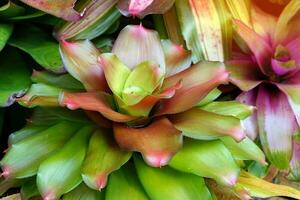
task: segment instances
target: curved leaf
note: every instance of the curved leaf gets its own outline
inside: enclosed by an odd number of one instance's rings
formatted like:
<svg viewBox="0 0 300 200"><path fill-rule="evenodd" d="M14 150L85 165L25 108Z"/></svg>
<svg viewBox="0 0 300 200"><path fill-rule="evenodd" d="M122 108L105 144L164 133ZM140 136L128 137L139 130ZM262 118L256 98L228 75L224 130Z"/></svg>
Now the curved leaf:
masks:
<svg viewBox="0 0 300 200"><path fill-rule="evenodd" d="M34 60L40 65L46 69L56 73L61 73L65 71L63 67L62 61L59 54L59 46L57 42L49 35L40 29L34 26L30 25L20 25L22 26L17 26L14 32L8 43L10 45L20 49L31 55Z"/></svg>
<svg viewBox="0 0 300 200"><path fill-rule="evenodd" d="M196 139L205 140L210 140L225 136L230 136L237 141L241 141L245 137L245 133L243 129L242 124L240 120L234 117L221 115L203 110L200 108L194 108L185 112L177 114L171 116L170 119L174 125L177 129L183 132L183 135Z"/></svg>
<svg viewBox="0 0 300 200"><path fill-rule="evenodd" d="M1 82L0 87L0 106L10 106L14 102L17 97L22 96L29 87L31 82L30 79L30 72L27 68L19 53L14 50L9 48L4 51L0 53L0 70L1 68L0 78Z"/></svg>
<svg viewBox="0 0 300 200"><path fill-rule="evenodd" d="M164 200L168 199L177 200L193 200L197 199L210 200L214 200L210 192L206 186L203 178L195 175L186 173L180 172L168 167L164 167L160 169L150 167L143 163L143 161L137 156L134 157L135 164L139 178L145 190L149 196L153 200Z"/></svg>
<svg viewBox="0 0 300 200"><path fill-rule="evenodd" d="M38 188L44 199L49 200L54 200L58 199L61 195L66 193L73 189L81 183L81 166L84 159L87 147L88 141L90 135L93 130L93 127L87 126L80 129L63 147L45 160L41 164L38 170L37 177L37 184Z"/></svg>
<svg viewBox="0 0 300 200"><path fill-rule="evenodd" d="M186 140L181 151L180 151L174 156L169 165L175 169L189 173L192 173L201 176L215 179L218 183L226 185L231 186L235 185L239 174L239 168L233 159L231 154L223 144L221 141L198 141L188 139L190 140Z"/></svg>
<svg viewBox="0 0 300 200"><path fill-rule="evenodd" d="M7 176L12 177L16 177L20 178L29 177L36 173L41 162L45 159L54 151L63 146L63 145L79 127L79 125L73 123L65 122L60 122L60 123L49 128L38 134L33 135L11 146L1 162L2 169L6 172ZM31 149L30 156L28 156L28 149ZM44 139L47 138L47 140Z"/></svg>
<svg viewBox="0 0 300 200"><path fill-rule="evenodd" d="M125 151L121 150L117 145L112 139L110 135L111 133L105 130L98 129L92 136L90 140L88 149L87 154L82 167L82 178L86 185L95 190L101 190L105 187L107 183L108 175L114 171L117 170L130 159L132 153Z"/></svg>
<svg viewBox="0 0 300 200"><path fill-rule="evenodd" d="M181 132L174 128L171 122L166 118L157 119L149 125L143 128L131 128L125 125L119 124L114 124L114 132L115 138L120 147L131 150L141 152L143 156L145 161L150 165L156 167L160 167L166 165L174 154L181 148L182 144L182 137Z"/></svg>
<svg viewBox="0 0 300 200"><path fill-rule="evenodd" d="M100 66L98 62L98 56L101 56L99 51L88 39L83 41L74 42L60 41L60 54L62 58L63 63L67 71L75 78L84 84L85 88L89 91L99 91L97 90L104 91L107 86L103 71Z"/></svg>
<svg viewBox="0 0 300 200"><path fill-rule="evenodd" d="M123 167L117 171L111 174L106 192L106 200L150 200L146 193L145 192L136 174L134 165L132 165L128 164ZM121 194L127 194L125 195L119 195Z"/></svg>
<svg viewBox="0 0 300 200"><path fill-rule="evenodd" d="M76 0L63 0L65 1L57 0L21 0L22 2L27 4L33 7L48 13L64 19L70 21L77 21L81 19L83 15L84 14L80 14L76 11L73 8L76 2Z"/></svg>

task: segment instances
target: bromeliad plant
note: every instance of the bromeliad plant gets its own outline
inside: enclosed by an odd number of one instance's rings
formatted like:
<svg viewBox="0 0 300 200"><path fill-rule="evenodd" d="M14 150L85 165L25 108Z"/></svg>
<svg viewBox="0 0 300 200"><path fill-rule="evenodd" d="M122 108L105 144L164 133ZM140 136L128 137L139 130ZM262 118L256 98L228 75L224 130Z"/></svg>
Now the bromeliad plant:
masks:
<svg viewBox="0 0 300 200"><path fill-rule="evenodd" d="M233 187L237 181L240 169L234 160L255 160L265 165L264 155L251 139L246 138L240 120L245 118L252 112L252 108L235 102L211 102L221 93L215 88L220 84L228 82L228 75L223 64L218 62L202 62L191 66L190 54L181 47L168 41L161 42L156 32L145 28L141 26L128 26L123 29L115 42L111 53L101 53L89 40L73 42L61 41L60 50L64 65L70 74L84 85L86 92L75 92L83 88L71 88L73 81L63 83L64 77L53 79L50 74L43 72L34 72L32 79L36 82L18 102L30 106L65 106L72 110L80 108L99 126L60 122L54 125L39 123L39 118L53 119L40 112L26 129L11 135L11 146L1 163L3 168L3 175L8 178L25 178L37 175L37 186L44 199L56 199L72 190L82 181L91 189L102 190L107 184L109 174L117 170L129 160L133 151L140 152L147 164L142 162L139 156L135 155L135 163L138 175L147 195L141 190L143 198L158 199L181 195L180 198L191 199L199 198L206 194L208 199L212 197L201 177L214 178L218 183ZM158 196L163 191L150 185L161 179L168 184L175 184L173 188ZM190 191L185 184L195 184L202 189L194 192ZM25 154L28 147L37 149L26 159ZM182 186L172 174L182 174ZM160 170L152 168L146 165L161 167L169 164L173 169L166 167ZM176 187L186 188L184 193L176 194ZM107 190L115 192L119 178L116 178L113 188ZM76 121L71 114L62 121ZM148 173L158 177L149 183ZM116 194L108 192L106 196L113 195L116 199ZM62 150L54 151L65 143ZM183 135L193 139L183 140ZM185 171L199 176L184 174ZM137 189L142 187L135 183ZM74 132L78 133L71 137ZM124 182L124 187L128 187Z"/></svg>
<svg viewBox="0 0 300 200"><path fill-rule="evenodd" d="M191 53L185 50L183 46L174 44L168 40L161 41L156 31L147 29L140 25L128 25L119 34L110 51L103 53L90 40L105 32L109 32L106 19L110 19L110 23L115 23L119 16L119 12L115 7L118 1L87 1L79 6L79 12L73 9L74 0L63 1L22 0L23 2L54 15L70 21L57 27L54 34L60 44L60 62L55 62L56 68L50 68L46 57L40 58L38 53L30 48L47 39L37 28L28 28L40 41L28 45L29 33L26 38L16 35L9 41L10 45L26 51L39 63L45 64L46 71L34 71L31 78L33 83L24 96L18 95L9 95L10 105L15 98L19 104L35 109L33 115L24 128L11 134L9 138L9 147L1 162L3 179L0 184L0 194L12 187L21 187L22 199L41 198L48 200L62 199L67 200L74 200L78 199L93 200L105 199L110 200L121 199L151 200L180 199L188 200L217 198L212 190L219 186L242 199L248 199L252 196L262 197L281 196L300 198L299 191L285 186L275 185L252 175L245 170L251 166L267 169L264 154L254 142L245 134L242 121L247 120L255 108L235 101L215 101L222 92L216 88L230 79L223 63L203 61L191 65ZM161 13L170 8L174 1L119 1L118 7L124 15L143 16L150 13ZM44 42L46 48L56 53L56 42ZM66 70L69 74L61 74Z"/></svg>
<svg viewBox="0 0 300 200"><path fill-rule="evenodd" d="M300 62L299 58L300 34L298 25L299 19L300 1L292 0L286 6L278 18L272 15L265 13L253 4L251 14L252 27L238 20L234 21L235 30L238 38L237 42L242 48L246 54L235 54L233 60L227 63L227 68L231 74L231 82L237 85L240 89L244 91L238 98L239 101L258 107L256 113L245 121L245 125L247 134L252 139L256 138L258 132L264 150L271 163L281 170L289 170L289 178L295 180L299 180L299 143L298 139L299 125L299 70Z"/></svg>

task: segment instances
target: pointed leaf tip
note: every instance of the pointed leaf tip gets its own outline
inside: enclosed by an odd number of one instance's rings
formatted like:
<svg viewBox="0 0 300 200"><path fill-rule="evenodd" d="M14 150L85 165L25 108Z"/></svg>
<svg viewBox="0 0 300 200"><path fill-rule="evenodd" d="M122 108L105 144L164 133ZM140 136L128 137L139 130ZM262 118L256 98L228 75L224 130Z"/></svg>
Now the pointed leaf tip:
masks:
<svg viewBox="0 0 300 200"><path fill-rule="evenodd" d="M88 40L79 41L75 42L68 42L64 40L60 40L60 53L65 67L70 74L75 78L84 84L85 88L90 91L105 91L107 88L107 84L105 78L104 73L98 61L98 57L100 54L99 50L93 45L93 43Z"/></svg>
<svg viewBox="0 0 300 200"><path fill-rule="evenodd" d="M126 16L137 16L141 18L149 14L162 14L169 10L173 4L174 4L175 0L120 0L118 4L118 7L121 13Z"/></svg>
<svg viewBox="0 0 300 200"><path fill-rule="evenodd" d="M148 126L143 128L131 128L121 124L114 124L114 132L115 138L120 146L125 149L141 152L146 162L150 165L154 167L160 167L166 165L175 153L181 148L182 144L182 137L181 132L174 128L171 122L166 118L162 118L156 120Z"/></svg>
<svg viewBox="0 0 300 200"><path fill-rule="evenodd" d="M123 63L128 67L132 69L139 64L143 62L148 61L158 65L162 72L165 74L166 68L164 53L162 45L158 34L156 31L144 28L142 25L128 25L121 31L114 44L112 51L121 61Z"/></svg>

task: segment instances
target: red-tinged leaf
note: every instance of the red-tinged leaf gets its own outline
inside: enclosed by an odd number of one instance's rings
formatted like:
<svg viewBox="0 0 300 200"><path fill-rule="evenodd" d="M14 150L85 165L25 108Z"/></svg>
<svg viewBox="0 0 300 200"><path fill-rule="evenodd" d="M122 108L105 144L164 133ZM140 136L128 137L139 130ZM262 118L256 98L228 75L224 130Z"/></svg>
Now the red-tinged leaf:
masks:
<svg viewBox="0 0 300 200"><path fill-rule="evenodd" d="M37 176L37 185L40 192L44 200L55 200L60 198L60 196L72 190L80 184L82 180L81 177L81 166L84 160L87 148L88 142L90 136L93 131L94 127L89 126L85 126L80 129L61 149L57 149L57 151L42 162L39 168Z"/></svg>
<svg viewBox="0 0 300 200"><path fill-rule="evenodd" d="M88 39L83 41L73 42L73 43L65 41L60 41L60 53L65 67L70 74L75 78L84 84L85 88L90 91L94 91L99 90L101 91L106 90L107 86L103 70L98 62L98 56L101 56L99 51Z"/></svg>
<svg viewBox="0 0 300 200"><path fill-rule="evenodd" d="M169 10L173 4L174 4L175 0L120 0L118 4L118 7L121 13L126 16L138 16L142 18L147 15L150 14L162 14Z"/></svg>
<svg viewBox="0 0 300 200"><path fill-rule="evenodd" d="M236 32L248 46L252 52L255 57L256 61L258 64L263 73L268 74L270 74L271 70L269 64L270 66L270 59L272 56L272 51L271 47L265 39L257 33L251 28L246 25L242 22L238 20L234 20L235 30Z"/></svg>
<svg viewBox="0 0 300 200"><path fill-rule="evenodd" d="M142 128L131 128L125 125L119 124L114 124L114 132L115 138L118 143L120 147L131 150L141 152L143 156L145 161L150 165L156 167L160 167L166 165L175 153L181 148L182 144L182 137L181 132L177 130L167 118L161 118L156 120L146 127Z"/></svg>
<svg viewBox="0 0 300 200"><path fill-rule="evenodd" d="M291 0L290 2L284 9L279 17L274 35L274 45L285 44L290 41L296 37L299 37L300 33L300 29L298 25L299 19L300 5L300 1L296 0Z"/></svg>
<svg viewBox="0 0 300 200"><path fill-rule="evenodd" d="M170 116L171 121L177 129L183 132L183 135L196 139L205 140L212 140L221 137L226 136L230 136L237 141L241 141L246 136L241 123L240 120L234 117L221 115L211 112L206 111L199 108L194 108L185 112L177 114Z"/></svg>
<svg viewBox="0 0 300 200"><path fill-rule="evenodd" d="M90 111L97 111L99 112L104 116L109 119L116 122L126 122L131 121L137 118L138 117L134 117L120 113L114 110L113 99L109 94L101 92L95 93L89 92L91 93L64 93L61 98L61 105L65 106L72 110L79 109L79 108Z"/></svg>
<svg viewBox="0 0 300 200"><path fill-rule="evenodd" d="M257 113L256 108L254 111L253 109L253 114L242 121L243 126L246 134L249 138L253 140L257 137L258 133L257 117ZM257 105L256 104L257 94L257 90L255 89L250 91L241 93L236 99L242 103L253 106Z"/></svg>
<svg viewBox="0 0 300 200"><path fill-rule="evenodd" d="M300 71L299 70L300 60L299 50L300 52L300 33L298 36L287 44L286 47L288 51L288 55L290 56L291 61L293 61L293 59L296 63L296 70ZM295 69L294 67L293 69Z"/></svg>
<svg viewBox="0 0 300 200"><path fill-rule="evenodd" d="M112 51L121 61L123 63L128 67L132 69L139 64L146 61L149 61L159 66L162 72L165 73L166 69L165 59L163 50L161 42L158 33L155 31L144 28L142 25L128 25L121 31L117 39L114 44Z"/></svg>
<svg viewBox="0 0 300 200"><path fill-rule="evenodd" d="M81 14L77 12L77 11L73 9L74 5L76 2L76 0L63 0L65 1L57 0L20 0L23 2L33 7L53 15L64 19L68 21L77 21L81 19L83 15L83 13Z"/></svg>
<svg viewBox="0 0 300 200"><path fill-rule="evenodd" d="M118 145L113 140L111 132L106 130L102 130L98 129L93 135L90 140L88 149L85 160L82 166L82 178L86 185L95 190L102 190L106 185L109 174L118 169L129 160L131 156L131 152L124 151L120 149Z"/></svg>
<svg viewBox="0 0 300 200"><path fill-rule="evenodd" d="M169 40L164 40L162 41L164 52L165 52L166 62L166 77L168 77L183 71L189 67L190 67L191 63L191 52L184 49L185 48L181 45L175 44L173 43Z"/></svg>
<svg viewBox="0 0 300 200"><path fill-rule="evenodd" d="M253 27L256 33L257 33L261 36L271 45L272 45L274 36L274 34L276 27L277 20L274 16L267 13L261 10L259 7L255 6L255 4L251 4L251 18Z"/></svg>
<svg viewBox="0 0 300 200"><path fill-rule="evenodd" d="M256 105L257 105L258 126L259 130L260 139L264 150L268 159L277 167L281 169L287 169L292 155L292 137L298 130L296 119L292 110L284 93L274 87L268 85L266 86L260 86L258 93Z"/></svg>
<svg viewBox="0 0 300 200"><path fill-rule="evenodd" d="M230 82L231 82L236 85L242 90L244 91L248 91L254 88L262 82L261 79L262 74L258 66L254 62L246 60L234 60L226 62L226 69L229 71L230 75Z"/></svg>
<svg viewBox="0 0 300 200"><path fill-rule="evenodd" d="M156 111L156 115L168 114L172 114L182 112L187 110L198 104L209 92L221 84L227 83L228 79L228 75L223 64L218 62L208 62L204 61L166 79L163 84L162 89L168 88L173 85L175 85L178 81L182 80L182 87L176 91L176 94L170 99L163 101L161 107Z"/></svg>

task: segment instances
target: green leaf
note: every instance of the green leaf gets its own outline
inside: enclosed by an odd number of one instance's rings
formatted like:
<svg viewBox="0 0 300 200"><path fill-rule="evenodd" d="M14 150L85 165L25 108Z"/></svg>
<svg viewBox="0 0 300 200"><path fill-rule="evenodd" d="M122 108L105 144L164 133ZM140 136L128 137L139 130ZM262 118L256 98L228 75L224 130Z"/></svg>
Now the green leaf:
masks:
<svg viewBox="0 0 300 200"><path fill-rule="evenodd" d="M134 165L128 164L123 167L117 171L111 174L110 177L106 191L106 195L105 199L108 200L150 200L143 188L137 177L137 174L136 174ZM125 195L119 195L121 194L127 194Z"/></svg>
<svg viewBox="0 0 300 200"><path fill-rule="evenodd" d="M147 165L139 158L135 155L134 159L138 175L140 180L151 200L165 200L169 199L176 200L194 200L198 199L205 200L211 200L213 199L210 192L206 186L203 178L195 175L181 172L168 167L158 168L153 168Z"/></svg>
<svg viewBox="0 0 300 200"><path fill-rule="evenodd" d="M5 179L0 179L0 194L1 196L11 188L15 188L21 186L23 184L24 180L16 179L7 178Z"/></svg>
<svg viewBox="0 0 300 200"><path fill-rule="evenodd" d="M26 67L25 63L22 59L18 52L10 48L8 48L0 53L0 71L1 69L0 78L1 83L0 86L0 106L7 106L11 105L14 101L17 96L23 95L30 85L31 81L30 80L30 71Z"/></svg>
<svg viewBox="0 0 300 200"><path fill-rule="evenodd" d="M38 134L35 134L11 146L1 162L2 169L6 172L9 177L14 177L21 178L33 176L36 172L41 162L45 159L54 151L61 147L79 127L79 124L77 124L66 122L60 122L60 123L49 128Z"/></svg>
<svg viewBox="0 0 300 200"><path fill-rule="evenodd" d="M62 61L60 57L59 50L59 46L57 42L49 35L43 31L36 27L31 25L23 25L17 27L13 34L8 43L11 45L20 49L31 55L34 60L44 68L53 72L58 73L64 72Z"/></svg>
<svg viewBox="0 0 300 200"><path fill-rule="evenodd" d="M34 178L32 179L31 179L23 184L21 188L21 192L20 190L22 200L29 200L33 197L40 196L40 194L37 187L35 178Z"/></svg>
<svg viewBox="0 0 300 200"><path fill-rule="evenodd" d="M0 51L5 47L6 43L11 35L13 30L13 25L11 24L0 23Z"/></svg>
<svg viewBox="0 0 300 200"><path fill-rule="evenodd" d="M59 100L60 94L64 91L60 88L59 88L43 84L32 84L30 88L25 95L20 98L18 98L18 103L19 103L23 106L31 108L31 107L40 106L58 106L59 104Z"/></svg>
<svg viewBox="0 0 300 200"><path fill-rule="evenodd" d="M3 108L0 108L0 136L1 138L3 127L4 118L5 110Z"/></svg>
<svg viewBox="0 0 300 200"><path fill-rule="evenodd" d="M121 96L123 89L127 79L131 73L129 68L121 62L117 56L111 53L103 53L99 58L102 69L103 68L106 79L109 86L112 91L115 95Z"/></svg>
<svg viewBox="0 0 300 200"><path fill-rule="evenodd" d="M233 159L231 154L221 141L207 141L207 142L188 139L185 142L181 151L180 151L174 156L169 165L174 168L178 170L190 173L196 174L196 175L215 179L218 183L226 185L232 186L236 183L239 173L239 168Z"/></svg>
<svg viewBox="0 0 300 200"><path fill-rule="evenodd" d="M241 103L237 101L215 101L217 102L212 102L206 105L201 107L201 109L206 111L215 113L220 115L231 116L235 117L241 120L245 119L250 116L253 112L254 108L253 106L249 106Z"/></svg>
<svg viewBox="0 0 300 200"><path fill-rule="evenodd" d="M78 123L83 124L89 124L91 123L90 119L86 116L84 112L80 110L76 111L74 111L64 108L54 107L56 108L48 107L40 107L36 108L32 116L32 124L39 126L47 126L52 125L58 123L62 121L66 121Z"/></svg>
<svg viewBox="0 0 300 200"><path fill-rule="evenodd" d="M229 150L235 159L240 160L254 160L259 162L262 164L266 165L265 156L263 152L252 140L247 137L240 142L238 142L234 141L231 137L222 137L220 139Z"/></svg>
<svg viewBox="0 0 300 200"><path fill-rule="evenodd" d="M122 99L126 105L135 105L147 96L152 94L156 88L160 86L163 79L163 74L159 67L156 65L150 62L143 62L136 66L132 71L128 77L125 83L122 93Z"/></svg>
<svg viewBox="0 0 300 200"><path fill-rule="evenodd" d="M13 17L15 17L21 15L25 12L25 9L22 7L14 3L10 0L7 3L0 7L0 19L7 19Z"/></svg>
<svg viewBox="0 0 300 200"><path fill-rule="evenodd" d="M103 192L96 191L89 188L83 183L80 184L80 185L76 187L76 188L65 195L64 195L62 199L65 200L104 200L104 197Z"/></svg>
<svg viewBox="0 0 300 200"><path fill-rule="evenodd" d="M91 0L86 1L80 6L80 10L83 11L85 10L85 14L81 20L76 22L67 22L59 25L56 29L57 30L55 33L56 37L60 39L71 39L75 40L86 39L93 39L102 34L106 32L116 21L121 15L115 7L117 0L96 0L98 1Z"/></svg>
<svg viewBox="0 0 300 200"><path fill-rule="evenodd" d="M240 120L234 117L230 116L221 115L203 110L200 108L194 108L185 112L173 115L170 118L174 125L178 130L182 131L185 136L196 139L205 140L210 140L225 136L230 136L237 141L241 141L246 136Z"/></svg>
<svg viewBox="0 0 300 200"><path fill-rule="evenodd" d="M44 161L41 164L38 170L37 179L37 183L39 190L42 195L44 199L51 200L58 199L63 194L67 193L73 189L81 183L81 166L85 156L89 137L93 130L93 127L87 126L82 128L59 150Z"/></svg>
<svg viewBox="0 0 300 200"><path fill-rule="evenodd" d="M214 89L210 92L208 93L206 97L201 100L196 106L199 106L200 107L205 105L217 99L222 93L219 89L216 88Z"/></svg>
<svg viewBox="0 0 300 200"><path fill-rule="evenodd" d="M12 133L13 134L10 134L8 142L10 146L17 143L25 139L41 132L42 132L48 128L47 126L39 126L29 125L22 128L22 129Z"/></svg>
<svg viewBox="0 0 300 200"><path fill-rule="evenodd" d="M120 149L119 147L110 136L111 132L106 132L106 130L102 130L98 129L91 137L86 157L82 167L82 177L84 182L91 188L97 190L101 190L106 186L107 182L107 178L110 173L120 168L124 164L128 161L131 156L131 152L127 152Z"/></svg>
<svg viewBox="0 0 300 200"><path fill-rule="evenodd" d="M68 90L84 90L84 86L77 80L73 78L70 74L56 75L52 73L45 71L34 71L34 72L31 78L32 81L37 83L41 83L56 87L61 88Z"/></svg>
<svg viewBox="0 0 300 200"><path fill-rule="evenodd" d="M112 38L104 37L100 36L102 37L99 37L94 40L93 41L94 45L99 49L100 49L101 52L106 53L111 52L113 46L113 42L114 42Z"/></svg>

